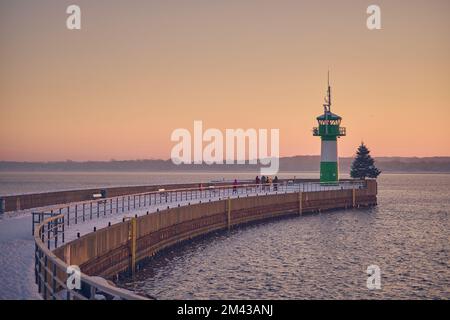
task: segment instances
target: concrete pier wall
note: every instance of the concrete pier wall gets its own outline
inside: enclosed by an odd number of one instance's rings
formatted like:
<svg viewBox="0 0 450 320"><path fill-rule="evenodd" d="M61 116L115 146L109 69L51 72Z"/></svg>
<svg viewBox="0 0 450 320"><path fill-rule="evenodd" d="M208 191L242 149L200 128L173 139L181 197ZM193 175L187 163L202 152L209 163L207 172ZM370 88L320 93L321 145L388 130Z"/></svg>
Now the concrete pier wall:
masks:
<svg viewBox="0 0 450 320"><path fill-rule="evenodd" d="M330 210L356 207L373 206L377 205L377 182L373 180L368 180L365 189L323 191L269 195L263 195L203 203L173 208L146 215L111 226L86 235L59 248L54 251L55 255L69 265L78 265L84 274L101 276L108 278L125 271L132 269L134 265L152 256L163 249L183 241L218 230L222 230L243 224L271 218Z"/></svg>

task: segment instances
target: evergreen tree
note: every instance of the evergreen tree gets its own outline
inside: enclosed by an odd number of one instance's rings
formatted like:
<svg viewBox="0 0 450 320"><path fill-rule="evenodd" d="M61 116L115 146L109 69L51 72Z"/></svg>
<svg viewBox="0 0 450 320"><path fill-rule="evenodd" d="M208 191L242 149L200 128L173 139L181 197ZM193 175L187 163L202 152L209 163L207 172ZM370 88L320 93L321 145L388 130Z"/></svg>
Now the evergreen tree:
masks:
<svg viewBox="0 0 450 320"><path fill-rule="evenodd" d="M370 150L365 146L363 142L362 142L357 151L356 156L352 164L350 174L352 178L365 179L366 177L371 178L377 178L381 171L376 168L374 164L374 159L370 155Z"/></svg>

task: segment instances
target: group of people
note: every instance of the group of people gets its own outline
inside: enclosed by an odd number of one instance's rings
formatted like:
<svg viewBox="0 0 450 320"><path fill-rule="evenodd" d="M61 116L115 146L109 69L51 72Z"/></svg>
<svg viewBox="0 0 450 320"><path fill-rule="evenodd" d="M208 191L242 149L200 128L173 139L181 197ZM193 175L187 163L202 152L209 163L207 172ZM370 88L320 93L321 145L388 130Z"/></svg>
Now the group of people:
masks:
<svg viewBox="0 0 450 320"><path fill-rule="evenodd" d="M261 189L264 190L267 188L270 190L270 189L273 184L273 189L274 191L278 191L278 187L279 181L278 177L276 175L272 180L272 177L268 176L262 176L261 179L258 175L255 180L255 184L257 185L261 185ZM238 182L237 179L234 179L233 186L233 193L237 193Z"/></svg>
<svg viewBox="0 0 450 320"><path fill-rule="evenodd" d="M268 176L262 176L260 179L259 176L256 176L255 183L257 185L262 185L262 189L264 190L266 186L268 186L270 190L270 187L273 183L274 188L274 192L278 190L278 186L279 180L277 176L275 176L272 180L272 177Z"/></svg>

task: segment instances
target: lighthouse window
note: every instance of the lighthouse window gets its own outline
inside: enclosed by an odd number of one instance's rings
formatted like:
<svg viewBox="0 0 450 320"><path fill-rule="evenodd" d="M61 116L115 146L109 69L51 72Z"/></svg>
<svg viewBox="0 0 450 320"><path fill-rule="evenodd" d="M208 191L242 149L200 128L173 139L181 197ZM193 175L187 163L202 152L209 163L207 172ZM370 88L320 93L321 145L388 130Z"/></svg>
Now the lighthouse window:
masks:
<svg viewBox="0 0 450 320"><path fill-rule="evenodd" d="M318 120L318 123L321 125L339 125L341 121L339 120Z"/></svg>

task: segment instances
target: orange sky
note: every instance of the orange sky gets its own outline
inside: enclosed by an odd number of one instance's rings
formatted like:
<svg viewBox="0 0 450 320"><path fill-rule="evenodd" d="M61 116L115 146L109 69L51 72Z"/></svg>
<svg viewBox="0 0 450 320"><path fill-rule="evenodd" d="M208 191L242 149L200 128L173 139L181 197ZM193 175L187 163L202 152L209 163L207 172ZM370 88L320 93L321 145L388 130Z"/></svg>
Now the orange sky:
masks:
<svg viewBox="0 0 450 320"><path fill-rule="evenodd" d="M311 133L316 116L321 113L328 66L332 71L333 102L332 111L342 116L348 135L339 140L340 156L351 156L362 139L376 156L449 156L450 80L450 0L374 1L226 0L118 1L0 0L0 160L40 161L55 160L96 160L150 158L169 158L172 145L170 134L176 128L192 128L193 120L203 120L204 127L227 128L280 128L280 152L282 156L320 153L320 140ZM366 7L375 2L382 8L382 31L369 31L366 27ZM82 12L82 31L66 30L66 7L74 3L80 5Z"/></svg>

